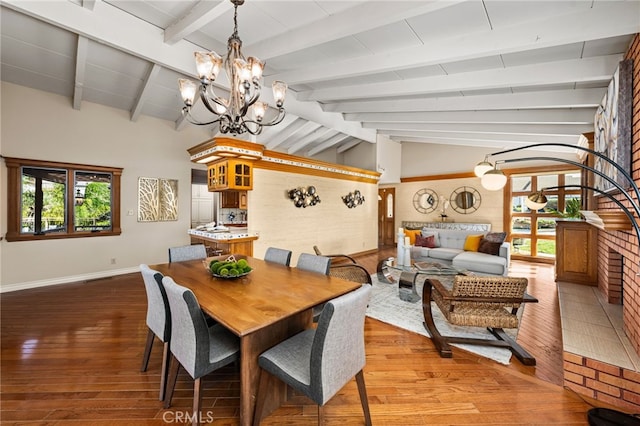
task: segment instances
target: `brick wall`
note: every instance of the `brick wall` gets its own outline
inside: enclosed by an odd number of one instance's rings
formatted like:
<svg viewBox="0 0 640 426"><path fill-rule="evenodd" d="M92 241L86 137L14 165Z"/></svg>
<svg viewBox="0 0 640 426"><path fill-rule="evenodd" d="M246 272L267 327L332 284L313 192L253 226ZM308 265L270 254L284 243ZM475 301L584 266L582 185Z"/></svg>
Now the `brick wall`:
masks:
<svg viewBox="0 0 640 426"><path fill-rule="evenodd" d="M638 265L640 258L639 241L634 231L622 231L610 232L600 231L598 249L598 287L607 297L609 303L623 304L624 331L636 350L640 355L640 281ZM640 372L628 370L571 353L564 352L564 385L579 393L634 412L640 410ZM636 34L624 58L633 60L632 152L631 174L636 184L640 185L640 34ZM606 197L598 197L598 210L618 209L618 207ZM618 199L625 205L629 205L625 197L619 195Z"/></svg>
<svg viewBox="0 0 640 426"><path fill-rule="evenodd" d="M635 233L631 231L599 232L598 269L598 285L601 291L607 296L609 303L621 303L620 296L623 300L625 331L634 346L636 352L640 354L640 281L638 265L640 259L639 242ZM640 35L637 33L626 54L624 59L633 59L633 91L632 124L632 159L631 164L632 176L636 183L640 186ZM599 197L598 209L618 209L615 205L604 197ZM616 265L616 254L621 255L625 260L621 272ZM628 205L624 196L618 196L619 200ZM622 290L620 286L621 282L619 278L620 274L622 279Z"/></svg>
<svg viewBox="0 0 640 426"><path fill-rule="evenodd" d="M578 393L621 408L625 411L636 412L640 409L640 372L632 371L574 354L564 352L564 386L570 388Z"/></svg>

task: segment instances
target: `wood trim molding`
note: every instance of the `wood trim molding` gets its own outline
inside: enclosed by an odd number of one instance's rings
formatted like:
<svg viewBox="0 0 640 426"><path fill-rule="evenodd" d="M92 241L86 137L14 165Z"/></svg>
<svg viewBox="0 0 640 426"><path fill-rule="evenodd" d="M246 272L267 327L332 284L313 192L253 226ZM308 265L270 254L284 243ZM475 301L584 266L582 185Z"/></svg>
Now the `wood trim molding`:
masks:
<svg viewBox="0 0 640 426"><path fill-rule="evenodd" d="M198 163L207 164L225 157L235 157L243 159L256 160L261 158L264 150L263 145L237 139L221 137L215 137L188 149L190 156L190 161Z"/></svg>
<svg viewBox="0 0 640 426"><path fill-rule="evenodd" d="M424 176L408 177L401 178L400 181L401 183L414 182L426 181L441 180L453 179L464 178L472 178L477 176L472 172L461 172L463 173L458 173L444 174Z"/></svg>
<svg viewBox="0 0 640 426"><path fill-rule="evenodd" d="M254 160L253 167L260 169L295 173L377 184L381 175L379 172L306 158L273 151L265 150L263 145L237 139L216 137L188 149L192 162L208 164L219 160L224 157L234 157Z"/></svg>
<svg viewBox="0 0 640 426"><path fill-rule="evenodd" d="M507 176L514 174L518 174L554 172L572 170L577 170L577 167L553 165L551 166L543 166L520 168L500 168ZM431 175L408 177L404 177L400 179L401 183L427 181L454 179L465 178L474 178L477 176L471 171L469 172L462 172L446 174Z"/></svg>
<svg viewBox="0 0 640 426"><path fill-rule="evenodd" d="M260 169L287 172L347 180L376 184L382 174L378 172L311 159L278 152L265 150L261 160L255 162L254 167Z"/></svg>

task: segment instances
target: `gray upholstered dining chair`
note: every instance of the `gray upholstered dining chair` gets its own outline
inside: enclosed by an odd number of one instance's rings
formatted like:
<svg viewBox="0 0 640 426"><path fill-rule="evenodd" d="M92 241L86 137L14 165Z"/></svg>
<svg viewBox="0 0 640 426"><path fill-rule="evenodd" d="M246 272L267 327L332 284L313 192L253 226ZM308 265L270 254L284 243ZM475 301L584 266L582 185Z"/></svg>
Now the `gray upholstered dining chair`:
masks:
<svg viewBox="0 0 640 426"><path fill-rule="evenodd" d="M267 261L281 264L289 267L292 254L292 251L273 247L268 247L265 253L264 260Z"/></svg>
<svg viewBox="0 0 640 426"><path fill-rule="evenodd" d="M315 255L306 253L302 253L299 257L297 262L296 267L307 271L321 273L329 276L329 274L331 263L331 258L324 256ZM315 323L318 319L324 307L324 303L313 307L313 319Z"/></svg>
<svg viewBox="0 0 640 426"><path fill-rule="evenodd" d="M169 408L170 406L180 366L182 366L194 380L193 423L198 425L201 400L201 378L213 371L236 361L239 357L239 338L219 324L209 326L196 298L192 291L178 284L170 277L163 277L162 282L166 291L171 313L171 333L170 350L172 358L164 407Z"/></svg>
<svg viewBox="0 0 640 426"><path fill-rule="evenodd" d="M321 256L305 253L301 253L297 261L296 267L307 271L316 272L328 275L330 266L331 259L325 256Z"/></svg>
<svg viewBox="0 0 640 426"><path fill-rule="evenodd" d="M141 264L140 268L144 283L147 296L147 306L146 323L148 331L141 368L141 372L147 371L150 356L155 337L164 343L161 373L159 399L164 401L168 371L169 345L171 333L171 324L169 306L165 290L162 282L163 274L151 269L145 264Z"/></svg>
<svg viewBox="0 0 640 426"><path fill-rule="evenodd" d="M171 247L168 250L169 258L169 262L174 262L192 260L204 259L207 257L207 253L206 248L204 244L195 244L191 245L187 245L183 246Z"/></svg>
<svg viewBox="0 0 640 426"><path fill-rule="evenodd" d="M316 328L310 328L295 335L267 350L259 356L260 378L256 398L256 408L254 414L253 425L258 425L262 419L265 397L268 392L270 376L274 376L311 399L318 405L318 425L323 423L323 406L355 376L358 388L366 425L372 425L370 416L363 371L366 362L364 336L364 324L365 314L372 287L368 284L364 284L358 289L327 302Z"/></svg>

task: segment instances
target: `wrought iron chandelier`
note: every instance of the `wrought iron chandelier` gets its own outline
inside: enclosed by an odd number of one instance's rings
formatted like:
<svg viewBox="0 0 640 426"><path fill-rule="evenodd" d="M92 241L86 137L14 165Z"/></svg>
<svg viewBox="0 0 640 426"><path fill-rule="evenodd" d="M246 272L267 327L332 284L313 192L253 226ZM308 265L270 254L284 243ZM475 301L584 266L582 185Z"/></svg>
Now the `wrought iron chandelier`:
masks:
<svg viewBox="0 0 640 426"><path fill-rule="evenodd" d="M202 125L208 125L219 123L220 133L237 135L247 132L253 135L260 134L264 126L271 126L279 124L285 116L284 102L287 84L281 81L272 82L273 95L278 114L268 122L263 120L268 108L268 104L259 100L262 86L261 82L264 62L255 57L250 57L246 60L241 51L242 42L238 35L237 24L237 9L245 0L230 0L234 5L234 31L228 40L227 49L227 55L224 59L215 52L194 52L197 71L200 81L200 87L190 79L179 79L180 92L185 105L182 110L183 114L191 124ZM223 65L229 78L230 86L230 91L228 99L215 95L212 83L217 77ZM194 118L191 113L197 91L207 110L216 116L212 121L201 121ZM252 118L246 114L252 110Z"/></svg>

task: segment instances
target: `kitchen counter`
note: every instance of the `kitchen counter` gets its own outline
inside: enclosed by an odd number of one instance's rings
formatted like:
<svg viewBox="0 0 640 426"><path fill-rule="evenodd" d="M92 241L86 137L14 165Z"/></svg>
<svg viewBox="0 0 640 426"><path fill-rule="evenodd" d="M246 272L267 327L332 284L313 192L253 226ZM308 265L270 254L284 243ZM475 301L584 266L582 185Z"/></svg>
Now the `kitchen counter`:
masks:
<svg viewBox="0 0 640 426"><path fill-rule="evenodd" d="M246 229L231 229L226 232L211 232L193 229L190 229L188 232L190 235L204 238L215 241L221 241L251 238L253 240L258 238L258 232L250 232Z"/></svg>
<svg viewBox="0 0 640 426"><path fill-rule="evenodd" d="M253 241L258 239L258 232L249 232L245 229L232 229L227 232L210 232L191 229L188 232L192 239L200 241L207 245L211 246L216 249L221 249L224 254L243 254L249 256L253 256Z"/></svg>

